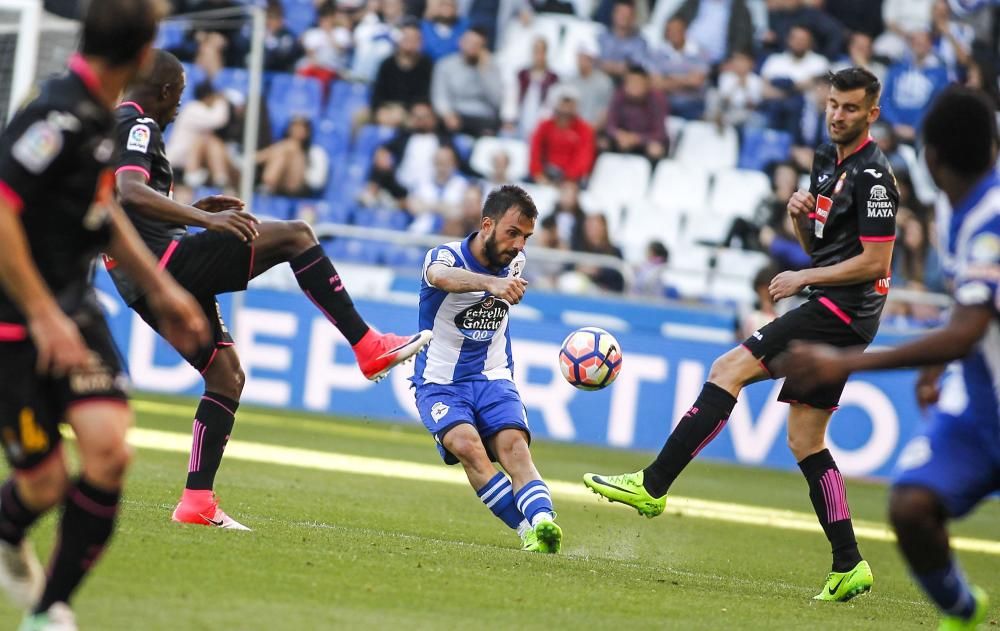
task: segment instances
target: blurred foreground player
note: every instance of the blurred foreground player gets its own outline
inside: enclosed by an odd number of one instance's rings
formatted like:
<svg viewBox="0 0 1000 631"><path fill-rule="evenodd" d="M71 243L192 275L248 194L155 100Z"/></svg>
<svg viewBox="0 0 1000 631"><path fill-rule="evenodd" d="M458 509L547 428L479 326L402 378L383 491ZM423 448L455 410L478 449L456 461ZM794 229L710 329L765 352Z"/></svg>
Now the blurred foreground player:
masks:
<svg viewBox="0 0 1000 631"><path fill-rule="evenodd" d="M30 610L21 629L76 629L68 601L99 558L112 535L130 453L124 438L132 420L125 392L127 379L90 283L92 261L101 250L111 252L152 297L151 312L169 338L180 348L193 350L209 339L208 324L193 298L160 270L114 199L113 160L114 107L124 87L149 63L156 26L164 10L153 0L91 0L83 17L81 51L70 60L68 75L44 83L39 95L17 114L0 137L0 397L0 438L14 474L0 486L0 584L16 604ZM25 534L41 515L60 503L64 507L46 580ZM63 420L74 429L81 465L80 477L70 480L58 426Z"/></svg>
<svg viewBox="0 0 1000 631"><path fill-rule="evenodd" d="M716 360L697 400L677 424L657 458L644 471L616 476L585 474L585 485L608 499L635 507L642 514L652 518L664 511L667 490L690 461L722 431L745 385L781 376L773 362L793 340L815 340L841 347L866 347L874 338L888 291L898 195L890 165L869 134L870 125L879 117L880 82L869 71L854 67L830 75L831 88L826 107L826 121L831 142L820 146L815 153L809 192L797 191L787 205L797 236L813 262L811 268L780 273L772 279L769 290L775 302L810 287L808 301L756 331L738 346ZM843 477L825 443L826 430L846 383L845 379L807 393L795 378L787 378L777 400L789 403L788 444L807 482L812 505L832 549L832 568L816 600L846 601L871 589L874 579L869 565L861 556L854 533Z"/></svg>
<svg viewBox="0 0 1000 631"><path fill-rule="evenodd" d="M527 283L522 276L525 264L524 247L534 228L538 210L526 192L517 186L503 186L489 193L483 207L480 230L461 241L450 242L427 252L418 308L421 328L433 328L434 339L418 357L413 381L420 419L434 437L445 464L461 463L471 485L482 502L502 521L521 536L523 551L559 553L563 533L555 521L550 491L533 463L529 448L530 436L525 410L514 382L508 309L522 299ZM492 462L499 462L505 471L497 471Z"/></svg>
<svg viewBox="0 0 1000 631"><path fill-rule="evenodd" d="M958 87L946 90L937 99L922 124L928 169L946 199L938 204L938 221L948 230L944 243L946 271L952 280L955 305L945 328L897 348L863 354L858 350L840 350L820 345L795 345L784 368L801 380L818 385L839 381L854 371L926 366L916 387L920 405L937 404L932 419L901 452L890 496L890 518L902 552L917 583L944 614L940 630L973 629L987 617L987 594L967 581L950 551L947 520L964 516L981 501L1000 490L1000 315L1000 180L996 171L997 127L992 106L984 94ZM939 390L938 382L947 361L952 363Z"/></svg>
<svg viewBox="0 0 1000 631"><path fill-rule="evenodd" d="M245 290L250 279L281 263L289 263L304 294L350 342L364 376L376 382L385 376L392 368L414 356L430 339L429 330L407 337L376 332L361 318L331 261L327 257L308 224L301 221L261 221L244 211L242 200L221 196L207 197L190 206L172 201L173 173L165 154L162 132L176 116L185 83L184 68L172 54L156 50L150 74L131 87L117 111L118 145L117 188L122 205L145 243L159 259L159 264L198 299L214 333L211 342L183 356L204 377L205 391L194 416L193 441L185 490L172 516L174 521L242 530L248 529L221 510L212 489L231 431L244 384L244 373L215 298L218 294ZM159 330L150 310L150 296L109 258L106 264L124 301L155 329ZM189 225L204 227L203 233L186 234Z"/></svg>

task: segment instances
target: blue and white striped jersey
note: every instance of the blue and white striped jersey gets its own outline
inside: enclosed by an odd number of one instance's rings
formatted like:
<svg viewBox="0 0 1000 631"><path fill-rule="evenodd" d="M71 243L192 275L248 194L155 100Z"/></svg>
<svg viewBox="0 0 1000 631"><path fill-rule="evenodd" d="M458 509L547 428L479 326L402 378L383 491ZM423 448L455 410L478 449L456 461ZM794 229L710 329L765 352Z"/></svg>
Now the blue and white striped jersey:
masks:
<svg viewBox="0 0 1000 631"><path fill-rule="evenodd" d="M428 383L441 384L497 379L513 380L513 363L508 325L509 303L485 292L449 293L434 287L427 282L427 270L432 264L465 269L475 273L507 277L519 277L523 274L525 259L523 252L518 254L509 265L495 274L481 265L474 257L468 247L474 234L464 240L451 242L430 250L425 257L419 303L419 329L432 329L434 335L433 340L417 357L413 382L418 386Z"/></svg>
<svg viewBox="0 0 1000 631"><path fill-rule="evenodd" d="M973 419L995 429L1000 422L1000 320L1000 177L993 171L968 194L963 202L950 210L946 204L939 204L939 220L947 223L947 239L943 258L947 263L947 272L954 280L953 294L957 304L968 306L986 306L993 311L994 316L985 335L970 354L960 361L961 380L946 380L939 405L943 411Z"/></svg>

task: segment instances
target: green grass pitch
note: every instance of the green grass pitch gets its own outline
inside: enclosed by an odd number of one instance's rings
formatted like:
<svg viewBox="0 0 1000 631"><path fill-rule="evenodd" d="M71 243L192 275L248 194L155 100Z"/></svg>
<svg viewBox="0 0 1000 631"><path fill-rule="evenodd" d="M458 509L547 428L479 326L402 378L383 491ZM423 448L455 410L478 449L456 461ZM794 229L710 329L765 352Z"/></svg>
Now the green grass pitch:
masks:
<svg viewBox="0 0 1000 631"><path fill-rule="evenodd" d="M187 454L142 448L135 456L116 540L77 597L75 607L82 629L440 629L444 628L541 629L932 629L937 615L909 579L892 543L862 539L860 544L876 575L875 592L845 605L811 602L829 568L828 545L822 534L672 515L647 520L619 505L554 497L565 536L562 556L520 553L518 539L483 507L470 488L447 483L322 471L294 465L225 460L216 485L226 511L255 530L245 533L175 525L168 520L186 474ZM442 466L430 439L420 427L333 419L305 414L248 408L241 408L233 440ZM672 489L681 496L804 512L812 510L800 475L696 461ZM577 482L585 471L618 472L634 470L648 462L648 454L538 442L533 447L536 462L547 479ZM187 435L195 403L189 399L143 398L138 401L137 427ZM878 483L847 482L854 517L873 522L884 522L886 488ZM1000 603L1000 554L961 552L965 571ZM956 535L1000 541L1000 502L991 501L953 529ZM49 553L55 522L51 515L31 534L44 557ZM0 601L0 630L15 627L20 614ZM1000 610L994 605L990 617L995 626Z"/></svg>

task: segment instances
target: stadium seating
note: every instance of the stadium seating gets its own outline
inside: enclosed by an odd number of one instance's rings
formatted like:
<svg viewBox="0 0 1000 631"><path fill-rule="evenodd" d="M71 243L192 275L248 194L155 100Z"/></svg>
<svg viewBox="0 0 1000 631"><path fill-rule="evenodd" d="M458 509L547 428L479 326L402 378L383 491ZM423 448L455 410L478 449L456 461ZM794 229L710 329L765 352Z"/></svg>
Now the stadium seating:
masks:
<svg viewBox="0 0 1000 631"><path fill-rule="evenodd" d="M663 284L675 288L683 298L701 298L706 292L708 285L708 278L713 264L714 252L713 248L695 245L684 247L683 252L674 253L669 268L663 272Z"/></svg>
<svg viewBox="0 0 1000 631"><path fill-rule="evenodd" d="M492 159L496 153L502 151L506 152L510 160L508 175L512 181L519 181L525 179L529 172L529 146L525 141L511 138L482 137L475 141L470 159L470 166L480 174L486 175L492 172Z"/></svg>
<svg viewBox="0 0 1000 631"><path fill-rule="evenodd" d="M707 204L709 189L709 172L696 163L683 163L677 160L665 159L658 163L654 172L647 196L648 200L663 209L690 212L702 210Z"/></svg>
<svg viewBox="0 0 1000 631"><path fill-rule="evenodd" d="M715 217L730 219L737 217L751 218L757 207L771 192L771 186L769 178L763 172L751 170L731 169L717 172L714 176L714 181L708 204L708 211Z"/></svg>
<svg viewBox="0 0 1000 631"><path fill-rule="evenodd" d="M336 81L331 88L329 98L324 113L326 119L331 121L338 129L349 131L357 114L368 106L370 99L370 94L368 86L362 83L346 81Z"/></svg>
<svg viewBox="0 0 1000 631"><path fill-rule="evenodd" d="M558 46L554 49L550 48L549 59L551 68L559 77L564 78L577 76L577 51L582 44L587 43L596 46L599 34L604 31L604 26L589 20L566 16L562 16L559 21L561 37Z"/></svg>
<svg viewBox="0 0 1000 631"><path fill-rule="evenodd" d="M697 164L708 170L715 170L736 167L738 158L739 146L738 134L734 128L727 126L720 128L717 124L700 121L690 121L684 125L683 132L680 136L674 158L680 161L691 164Z"/></svg>
<svg viewBox="0 0 1000 631"><path fill-rule="evenodd" d="M539 214L540 219L543 219L553 212L558 201L559 193L558 189L552 186L533 184L522 184L521 186L531 197L534 202Z"/></svg>
<svg viewBox="0 0 1000 631"><path fill-rule="evenodd" d="M305 220L312 225L324 223L350 224L353 217L352 209L347 205L335 205L325 200L303 199L298 201L293 212L293 218Z"/></svg>
<svg viewBox="0 0 1000 631"><path fill-rule="evenodd" d="M160 25L155 43L155 47L161 49L171 49L176 47L182 43L190 26L186 21L170 20L164 20Z"/></svg>
<svg viewBox="0 0 1000 631"><path fill-rule="evenodd" d="M744 130L738 165L742 169L764 170L769 164L776 162L783 162L789 159L792 143L791 134L777 130L760 128Z"/></svg>
<svg viewBox="0 0 1000 631"><path fill-rule="evenodd" d="M285 220L291 217L294 204L293 200L286 197L261 194L255 194L252 201L250 211L260 218L268 218L281 220Z"/></svg>
<svg viewBox="0 0 1000 631"><path fill-rule="evenodd" d="M660 207L646 199L629 205L625 211L622 223L619 230L614 236L617 245L622 248L626 260L633 263L641 262L645 256L645 251L650 242L656 240L661 242L669 249L674 249L678 242L681 230L681 216L678 212ZM684 256L684 252L674 252L680 256Z"/></svg>
<svg viewBox="0 0 1000 631"><path fill-rule="evenodd" d="M317 79L282 73L275 73L270 83L267 101L268 111L272 126L272 132L275 137L282 136L289 120L295 116L303 116L312 121L319 120L322 107L322 85Z"/></svg>
<svg viewBox="0 0 1000 631"><path fill-rule="evenodd" d="M244 96L248 95L249 87L249 70L242 68L222 68L212 79L212 83L217 90L222 91L232 90Z"/></svg>
<svg viewBox="0 0 1000 631"><path fill-rule="evenodd" d="M306 30L315 24L317 15L315 5L309 0L283 0L282 4L284 9L286 26L295 34L300 35Z"/></svg>

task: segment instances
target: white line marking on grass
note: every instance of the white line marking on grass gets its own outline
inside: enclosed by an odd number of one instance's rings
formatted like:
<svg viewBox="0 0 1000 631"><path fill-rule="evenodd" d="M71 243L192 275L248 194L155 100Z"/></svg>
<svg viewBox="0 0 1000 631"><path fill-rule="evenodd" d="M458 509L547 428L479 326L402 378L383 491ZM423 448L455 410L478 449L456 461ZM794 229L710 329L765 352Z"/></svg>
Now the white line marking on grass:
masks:
<svg viewBox="0 0 1000 631"><path fill-rule="evenodd" d="M251 462L281 465L352 474L453 484L467 486L467 478L461 470L444 466L279 446L233 439L226 447L226 458ZM667 513L681 516L807 532L820 532L821 528L813 514L732 503L671 496L667 504ZM129 433L129 441L134 447L170 452L189 453L191 438L185 434L138 428ZM548 484L554 496L564 501L593 502L596 498L582 483L548 480ZM1000 555L1000 541L955 536L951 541L954 549ZM894 536L888 528L877 523L855 520L854 527L857 538L888 542L894 541Z"/></svg>

